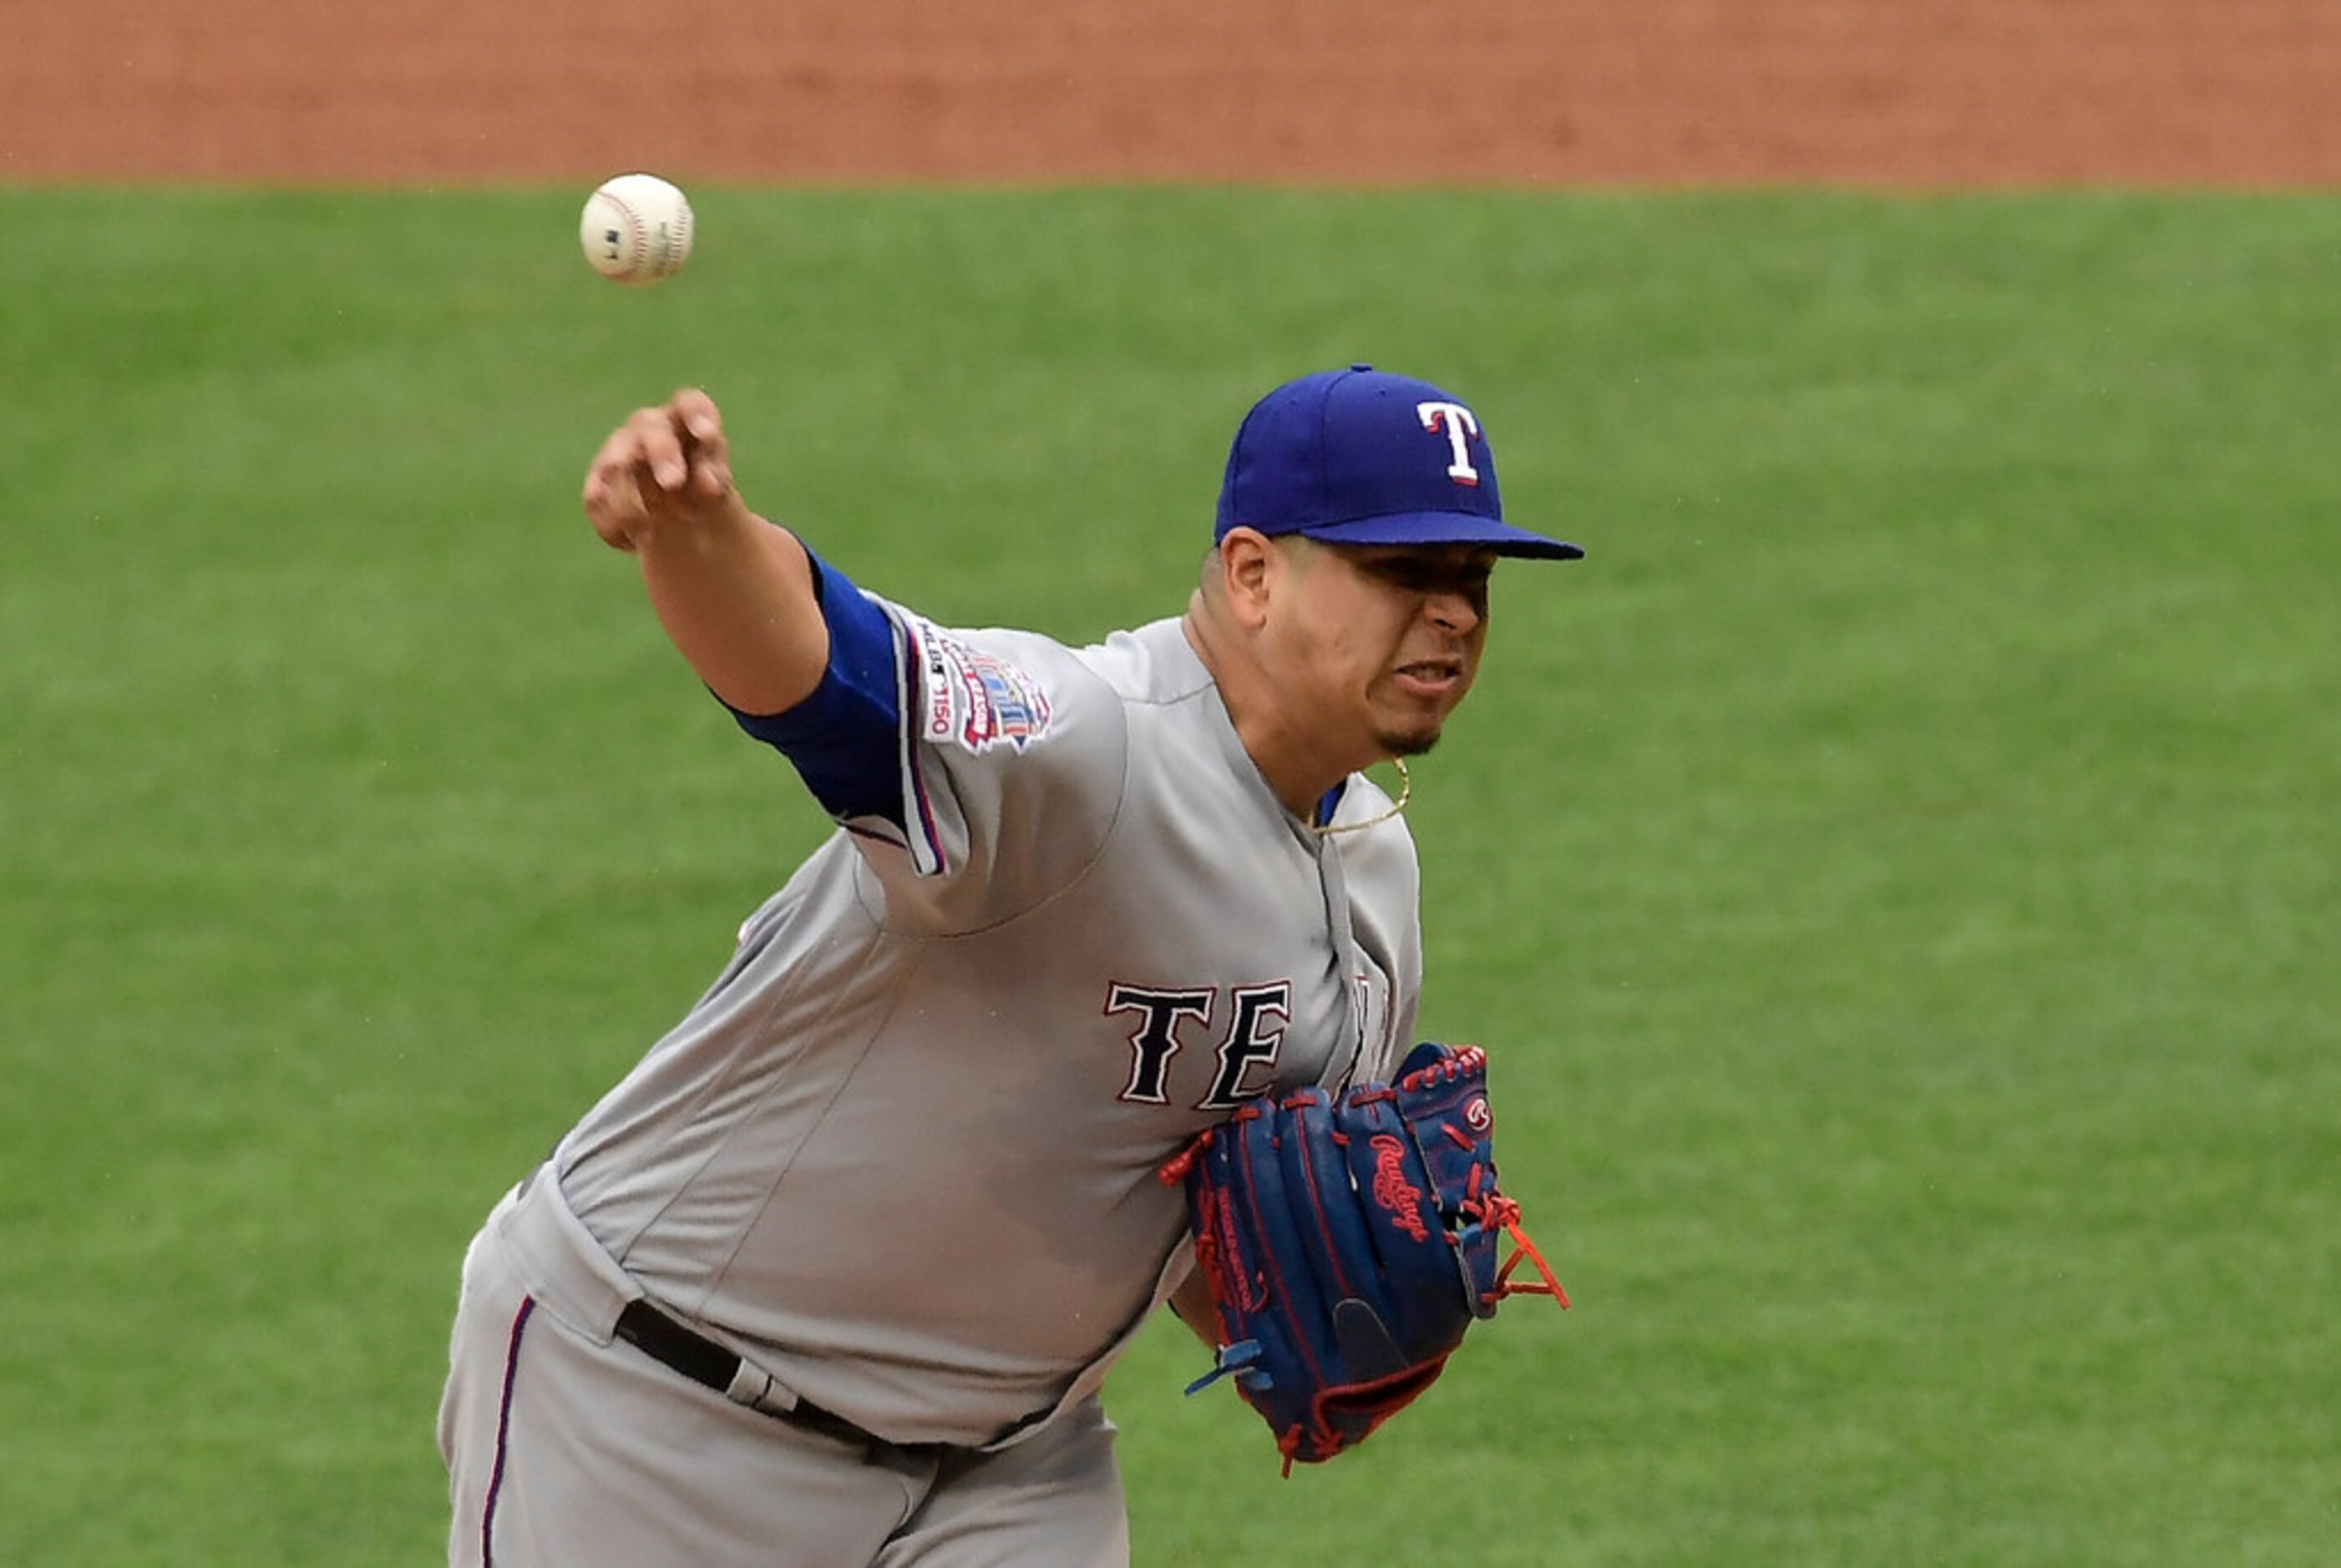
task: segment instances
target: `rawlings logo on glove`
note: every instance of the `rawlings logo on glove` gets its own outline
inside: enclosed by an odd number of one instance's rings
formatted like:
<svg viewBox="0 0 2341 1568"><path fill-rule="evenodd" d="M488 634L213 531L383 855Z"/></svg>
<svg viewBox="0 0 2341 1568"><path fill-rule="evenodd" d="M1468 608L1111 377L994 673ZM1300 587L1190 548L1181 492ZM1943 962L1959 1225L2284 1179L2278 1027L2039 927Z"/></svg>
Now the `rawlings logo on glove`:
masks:
<svg viewBox="0 0 2341 1568"><path fill-rule="evenodd" d="M1314 1088L1244 1106L1223 1126L1205 1133L1162 1169L1163 1181L1185 1184L1199 1262L1215 1302L1222 1346L1213 1370L1189 1388L1190 1394L1226 1375L1272 1430L1286 1464L1320 1462L1360 1442L1433 1383L1469 1327L1512 1294L1548 1294L1565 1308L1569 1298L1519 1226L1519 1207L1497 1188L1483 1051L1425 1042L1410 1054L1394 1085L1360 1084L1336 1098ZM1542 1283L1514 1283L1510 1275L1524 1258L1533 1263ZM1499 1231L1516 1245L1499 1266Z"/></svg>
<svg viewBox="0 0 2341 1568"><path fill-rule="evenodd" d="M1393 1225L1419 1244L1428 1240L1428 1229L1420 1212L1421 1192L1406 1178L1407 1146L1393 1135L1377 1135L1371 1141L1376 1153L1375 1176L1372 1191L1375 1203L1380 1204Z"/></svg>

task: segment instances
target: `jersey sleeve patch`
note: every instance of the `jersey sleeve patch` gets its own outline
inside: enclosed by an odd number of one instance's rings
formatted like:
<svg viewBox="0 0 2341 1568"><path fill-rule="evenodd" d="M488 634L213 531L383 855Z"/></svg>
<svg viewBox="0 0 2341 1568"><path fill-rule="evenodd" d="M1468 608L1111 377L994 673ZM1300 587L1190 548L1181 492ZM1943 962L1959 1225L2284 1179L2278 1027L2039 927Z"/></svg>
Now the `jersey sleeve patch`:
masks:
<svg viewBox="0 0 2341 1568"><path fill-rule="evenodd" d="M932 745L951 745L978 756L1003 744L1020 753L1046 734L1052 710L1048 692L1038 678L1012 660L978 648L921 620L916 642L921 660L921 739Z"/></svg>

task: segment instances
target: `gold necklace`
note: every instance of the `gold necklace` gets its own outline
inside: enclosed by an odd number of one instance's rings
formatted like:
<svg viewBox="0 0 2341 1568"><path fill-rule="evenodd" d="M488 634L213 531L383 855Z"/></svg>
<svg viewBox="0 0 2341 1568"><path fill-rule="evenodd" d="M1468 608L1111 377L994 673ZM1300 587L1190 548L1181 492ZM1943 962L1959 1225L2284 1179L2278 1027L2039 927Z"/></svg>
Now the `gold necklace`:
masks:
<svg viewBox="0 0 2341 1568"><path fill-rule="evenodd" d="M1410 771L1402 759L1391 758L1391 762L1401 780L1401 793L1388 809L1365 821L1341 825L1312 825L1312 831L1320 838L1361 831L1379 826L1399 816L1404 809L1410 796L1411 786Z"/></svg>

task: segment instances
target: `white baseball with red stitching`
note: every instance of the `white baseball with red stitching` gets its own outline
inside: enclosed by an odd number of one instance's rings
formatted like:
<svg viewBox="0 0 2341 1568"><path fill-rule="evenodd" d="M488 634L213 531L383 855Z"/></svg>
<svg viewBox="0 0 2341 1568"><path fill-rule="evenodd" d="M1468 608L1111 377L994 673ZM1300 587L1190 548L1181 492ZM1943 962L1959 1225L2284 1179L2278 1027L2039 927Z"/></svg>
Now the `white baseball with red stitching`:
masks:
<svg viewBox="0 0 2341 1568"><path fill-rule="evenodd" d="M688 200L677 186L656 175L634 172L604 181L590 196L581 215L580 240L585 257L599 273L619 283L638 287L654 284L676 273L689 257L692 247L693 218Z"/></svg>

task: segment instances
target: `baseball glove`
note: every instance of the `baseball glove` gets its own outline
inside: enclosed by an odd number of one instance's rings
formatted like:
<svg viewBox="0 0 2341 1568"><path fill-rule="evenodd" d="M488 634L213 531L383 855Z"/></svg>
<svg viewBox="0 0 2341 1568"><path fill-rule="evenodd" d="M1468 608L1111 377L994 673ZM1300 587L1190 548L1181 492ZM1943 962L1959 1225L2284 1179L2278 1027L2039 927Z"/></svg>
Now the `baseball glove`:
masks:
<svg viewBox="0 0 2341 1568"><path fill-rule="evenodd" d="M1335 1097L1315 1087L1247 1105L1162 1167L1163 1181L1184 1182L1198 1256L1215 1304L1221 1346L1214 1368L1189 1394L1226 1375L1273 1432L1285 1465L1321 1462L1360 1443L1435 1382L1469 1326L1513 1294L1547 1294L1566 1308L1568 1296L1520 1226L1519 1206L1498 1190L1483 1051L1425 1042L1409 1055L1394 1084L1361 1084ZM1510 1275L1524 1257L1533 1262L1541 1283L1515 1283ZM1498 1231L1516 1244L1499 1267Z"/></svg>

